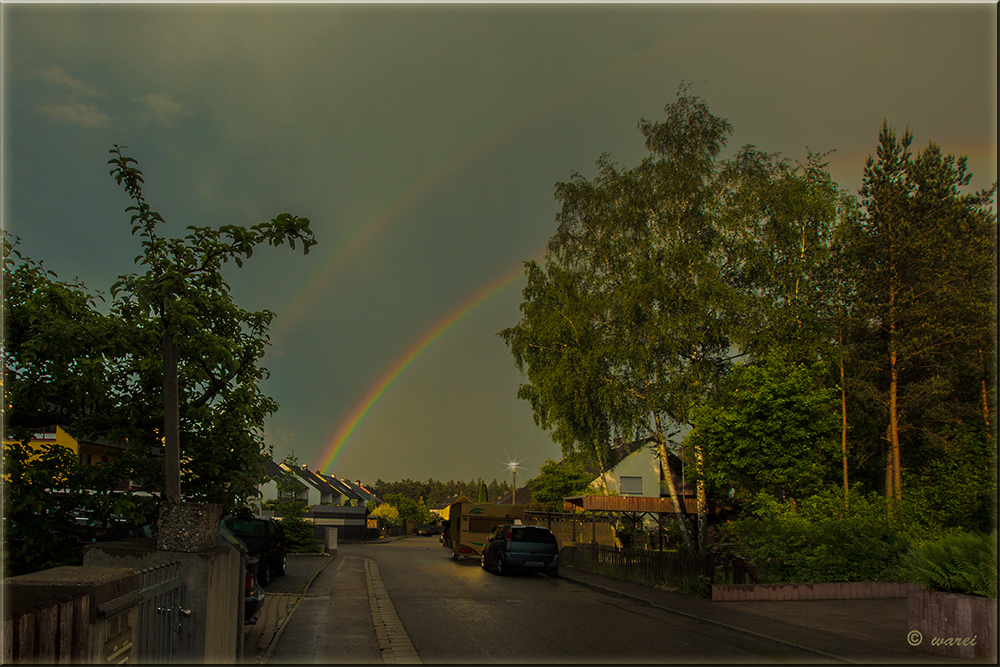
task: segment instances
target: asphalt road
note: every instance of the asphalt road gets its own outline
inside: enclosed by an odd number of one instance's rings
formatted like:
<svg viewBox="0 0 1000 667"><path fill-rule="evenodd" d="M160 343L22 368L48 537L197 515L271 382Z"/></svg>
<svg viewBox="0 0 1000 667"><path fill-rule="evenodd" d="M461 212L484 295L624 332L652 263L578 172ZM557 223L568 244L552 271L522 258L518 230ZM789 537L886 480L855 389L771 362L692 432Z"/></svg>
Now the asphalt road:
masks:
<svg viewBox="0 0 1000 667"><path fill-rule="evenodd" d="M399 618L422 663L531 663L568 664L601 663L779 662L802 663L827 662L822 656L593 590L559 579L553 580L541 575L497 576L482 570L477 559L451 560L449 551L441 546L436 537L415 537L386 544L341 546L341 555L374 559Z"/></svg>

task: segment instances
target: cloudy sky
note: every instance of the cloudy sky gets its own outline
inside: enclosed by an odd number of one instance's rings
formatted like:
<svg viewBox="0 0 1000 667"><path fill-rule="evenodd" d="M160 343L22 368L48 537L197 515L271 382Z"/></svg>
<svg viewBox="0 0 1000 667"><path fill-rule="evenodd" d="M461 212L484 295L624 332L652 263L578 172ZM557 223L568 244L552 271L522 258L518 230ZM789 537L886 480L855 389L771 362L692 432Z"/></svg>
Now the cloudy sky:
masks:
<svg viewBox="0 0 1000 667"><path fill-rule="evenodd" d="M841 187L855 192L882 120L913 128L918 149L932 139L950 153L967 155L977 189L996 180L996 5L594 4L282 5L3 4L3 225L21 238L21 249L59 274L105 292L118 275L133 271L139 243L129 235L126 196L108 174L108 148L123 143L145 174L147 198L179 237L186 225L256 224L285 211L310 218L319 245L308 255L263 247L240 269L227 273L238 304L275 311L265 389L282 407L267 423L267 437L279 457L294 452L300 461L355 480L504 478L506 460L523 460L523 480L560 452L515 394L522 379L497 332L518 322L523 260L539 258L555 228L553 186L576 170L590 177L601 152L630 167L645 155L638 119L657 119L683 82L735 127L729 153L746 144L804 160L807 150L832 151L830 170Z"/></svg>

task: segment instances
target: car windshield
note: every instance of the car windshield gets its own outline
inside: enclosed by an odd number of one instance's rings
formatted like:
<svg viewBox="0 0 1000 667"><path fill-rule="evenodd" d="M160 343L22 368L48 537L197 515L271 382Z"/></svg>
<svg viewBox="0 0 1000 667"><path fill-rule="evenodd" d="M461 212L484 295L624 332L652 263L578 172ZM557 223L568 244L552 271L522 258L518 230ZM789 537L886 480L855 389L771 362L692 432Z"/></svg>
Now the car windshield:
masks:
<svg viewBox="0 0 1000 667"><path fill-rule="evenodd" d="M513 527L511 539L515 542L525 542L549 544L556 544L555 536L547 529L528 526L522 527Z"/></svg>
<svg viewBox="0 0 1000 667"><path fill-rule="evenodd" d="M237 537L264 537L266 534L266 524L262 521L244 521L233 519L226 519L225 524Z"/></svg>

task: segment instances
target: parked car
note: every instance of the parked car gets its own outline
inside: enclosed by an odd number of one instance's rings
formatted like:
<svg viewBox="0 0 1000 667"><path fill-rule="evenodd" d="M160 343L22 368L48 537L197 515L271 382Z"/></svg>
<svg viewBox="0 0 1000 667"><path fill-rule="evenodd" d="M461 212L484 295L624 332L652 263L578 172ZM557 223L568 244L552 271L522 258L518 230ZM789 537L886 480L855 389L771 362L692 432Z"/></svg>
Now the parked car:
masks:
<svg viewBox="0 0 1000 667"><path fill-rule="evenodd" d="M417 532L419 536L430 536L442 533L442 527L436 524L422 524L418 526Z"/></svg>
<svg viewBox="0 0 1000 667"><path fill-rule="evenodd" d="M244 625L252 625L256 623L262 610L265 593L258 580L259 558L248 551L247 545L233 534L224 524L220 526L220 533L219 542L232 544L245 553L245 564L243 588L244 612Z"/></svg>
<svg viewBox="0 0 1000 667"><path fill-rule="evenodd" d="M286 540L281 524L274 520L257 518L247 519L228 517L222 520L223 525L245 544L249 552L260 559L258 578L261 585L266 587L275 577L284 575L286 566Z"/></svg>
<svg viewBox="0 0 1000 667"><path fill-rule="evenodd" d="M555 536L549 529L539 526L506 524L495 527L484 544L481 565L484 570L493 570L497 574L502 575L519 571L537 571L544 572L553 578L558 577L558 546Z"/></svg>

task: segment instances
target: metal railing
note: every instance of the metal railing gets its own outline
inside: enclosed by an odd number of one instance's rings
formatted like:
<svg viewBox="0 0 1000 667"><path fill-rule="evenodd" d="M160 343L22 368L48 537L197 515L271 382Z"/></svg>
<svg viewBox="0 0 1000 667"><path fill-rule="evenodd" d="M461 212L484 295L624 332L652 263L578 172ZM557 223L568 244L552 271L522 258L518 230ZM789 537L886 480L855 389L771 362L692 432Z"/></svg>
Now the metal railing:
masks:
<svg viewBox="0 0 1000 667"><path fill-rule="evenodd" d="M144 663L169 663L175 660L177 653L184 589L179 560L140 570L140 593L142 597L138 607L135 662Z"/></svg>

